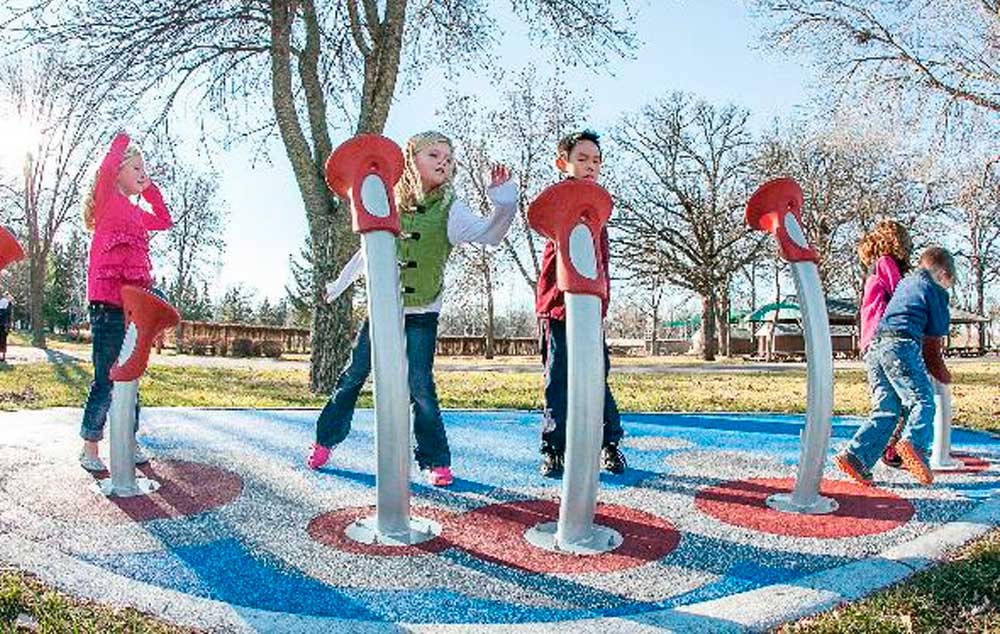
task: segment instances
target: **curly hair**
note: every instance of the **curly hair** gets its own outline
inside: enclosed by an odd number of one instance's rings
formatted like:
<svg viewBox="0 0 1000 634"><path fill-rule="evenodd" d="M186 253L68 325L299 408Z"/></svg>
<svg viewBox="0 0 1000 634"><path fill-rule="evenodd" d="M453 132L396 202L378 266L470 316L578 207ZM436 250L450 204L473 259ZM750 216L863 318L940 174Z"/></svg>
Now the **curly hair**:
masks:
<svg viewBox="0 0 1000 634"><path fill-rule="evenodd" d="M901 270L908 269L912 248L912 242L908 232L900 223L894 220L882 220L876 224L872 231L862 237L857 248L858 256L865 268L869 268L882 256L892 256L900 266Z"/></svg>

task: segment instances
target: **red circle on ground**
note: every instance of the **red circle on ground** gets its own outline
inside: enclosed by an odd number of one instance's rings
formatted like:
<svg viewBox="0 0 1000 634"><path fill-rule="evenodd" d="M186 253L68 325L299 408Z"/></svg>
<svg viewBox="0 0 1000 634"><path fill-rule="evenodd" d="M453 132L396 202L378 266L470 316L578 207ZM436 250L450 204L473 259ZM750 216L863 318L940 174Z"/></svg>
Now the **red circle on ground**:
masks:
<svg viewBox="0 0 1000 634"><path fill-rule="evenodd" d="M157 481L162 486L152 495L126 498L105 498L127 518L139 522L151 520L186 517L226 505L239 496L243 489L243 480L233 472L206 464L177 460L154 460L137 468L144 476Z"/></svg>
<svg viewBox="0 0 1000 634"><path fill-rule="evenodd" d="M451 546L443 535L447 523L455 516L451 513L434 507L416 507L411 509L411 517L422 517L439 523L442 527L442 535L419 544L410 546L370 545L359 542L347 536L345 532L346 528L356 520L375 516L375 506L348 507L322 514L309 521L306 530L312 539L323 544L342 551L356 554L384 556L414 556L440 552Z"/></svg>
<svg viewBox="0 0 1000 634"><path fill-rule="evenodd" d="M557 521L558 515L558 503L550 500L530 500L484 506L457 517L448 529L450 537L456 546L479 558L526 571L542 573L571 573L612 572L639 566L662 558L676 548L680 540L680 535L669 522L651 514L628 507L611 504L598 504L594 522L617 530L625 540L615 551L598 555L582 556L552 552L533 546L524 537L525 531L541 523Z"/></svg>
<svg viewBox="0 0 1000 634"><path fill-rule="evenodd" d="M914 508L910 502L890 492L841 480L825 480L821 481L820 494L835 499L839 508L832 513L815 515L784 512L772 509L765 504L770 495L791 493L795 482L792 478L767 479L760 478L725 483L698 491L694 501L700 510L710 516L732 525L777 535L797 537L843 538L884 533L905 524L914 515Z"/></svg>
<svg viewBox="0 0 1000 634"><path fill-rule="evenodd" d="M935 474L941 476L951 474L959 474L978 473L986 471L990 469L991 463L988 461L978 457L966 454L952 453L951 458L961 461L964 465L959 468L943 470L934 469Z"/></svg>
<svg viewBox="0 0 1000 634"><path fill-rule="evenodd" d="M32 468L26 468L13 475L3 488L9 493L16 492L15 498L20 506L38 515L78 522L94 522L111 525L191 516L229 503L241 494L244 483L239 476L225 469L194 462L154 459L151 463L138 467L141 475L157 481L161 486L154 494L127 498L105 496L87 489L97 480L109 477L108 471L93 474L82 470L75 462L42 463Z"/></svg>

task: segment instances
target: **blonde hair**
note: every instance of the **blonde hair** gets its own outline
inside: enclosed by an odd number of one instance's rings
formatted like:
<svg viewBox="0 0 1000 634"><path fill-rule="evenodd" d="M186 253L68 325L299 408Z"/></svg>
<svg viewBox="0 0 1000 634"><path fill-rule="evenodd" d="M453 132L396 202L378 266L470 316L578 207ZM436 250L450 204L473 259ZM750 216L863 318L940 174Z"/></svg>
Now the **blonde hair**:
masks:
<svg viewBox="0 0 1000 634"><path fill-rule="evenodd" d="M100 177L100 166L95 172L87 193L83 201L83 217L85 228L92 233L96 228L95 201L94 197L98 181ZM116 174L123 164L136 157L141 157L142 155L140 147L132 141L126 148L121 161L117 167Z"/></svg>
<svg viewBox="0 0 1000 634"><path fill-rule="evenodd" d="M450 151L454 152L454 147L451 139L442 133L435 131L426 131L413 136L408 140L404 152L404 168L403 173L395 188L397 205L400 212L412 210L425 200L427 196L437 191L441 191L446 195L451 191L454 175L454 163L447 180L431 192L424 192L415 159L419 152L436 143L443 143L447 145Z"/></svg>
<svg viewBox="0 0 1000 634"><path fill-rule="evenodd" d="M907 231L899 222L892 220L882 220L876 224L872 231L862 237L857 248L858 257L866 269L872 266L880 257L888 255L895 258L902 268L908 268L912 247L912 241Z"/></svg>

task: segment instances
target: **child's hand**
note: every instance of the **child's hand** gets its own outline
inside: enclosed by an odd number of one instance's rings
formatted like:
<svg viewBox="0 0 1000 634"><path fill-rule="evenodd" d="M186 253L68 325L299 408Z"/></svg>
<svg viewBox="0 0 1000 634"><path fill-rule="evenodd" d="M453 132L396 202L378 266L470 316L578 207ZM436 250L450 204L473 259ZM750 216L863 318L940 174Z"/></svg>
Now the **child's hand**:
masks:
<svg viewBox="0 0 1000 634"><path fill-rule="evenodd" d="M509 170L505 164L494 164L491 169L491 182L490 187L497 187L505 183L509 180L511 175Z"/></svg>

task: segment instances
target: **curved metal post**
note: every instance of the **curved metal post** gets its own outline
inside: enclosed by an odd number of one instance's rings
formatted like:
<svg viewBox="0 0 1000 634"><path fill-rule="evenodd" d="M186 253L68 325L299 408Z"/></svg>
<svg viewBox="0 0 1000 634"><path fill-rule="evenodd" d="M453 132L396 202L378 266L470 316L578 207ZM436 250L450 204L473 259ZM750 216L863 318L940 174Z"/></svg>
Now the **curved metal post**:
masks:
<svg viewBox="0 0 1000 634"><path fill-rule="evenodd" d="M931 381L934 388L935 408L934 428L930 465L933 470L953 470L962 468L964 463L951 457L951 441L952 405L950 386L940 382L931 377Z"/></svg>
<svg viewBox="0 0 1000 634"><path fill-rule="evenodd" d="M617 531L594 523L599 482L600 450L603 430L604 392L604 367L602 323L602 298L606 297L605 275L597 259L598 239L611 210L610 195L596 184L576 181L565 181L546 190L529 207L529 221L532 227L555 242L558 255L557 284L565 293L568 383L565 461L558 521L540 524L528 530L524 535L530 543L543 548L584 555L599 554L616 548L624 541Z"/></svg>
<svg viewBox="0 0 1000 634"><path fill-rule="evenodd" d="M813 514L830 513L838 507L836 501L818 494L830 436L833 401L833 382L832 349L827 308L817 270L818 253L810 247L799 222L803 200L801 188L792 178L780 178L765 183L751 196L746 209L746 222L751 228L772 233L778 241L779 251L784 259L790 262L802 314L807 361L807 393L806 424L801 437L799 468L792 493L772 495L766 500L769 506L781 511Z"/></svg>
<svg viewBox="0 0 1000 634"><path fill-rule="evenodd" d="M403 546L419 543L440 535L441 527L436 522L410 516L409 461L411 444L410 398L403 315L395 237L400 231L399 217L390 192L402 173L403 158L399 147L389 139L376 135L359 135L340 145L330 156L326 165L327 182L330 189L351 201L353 230L360 234L366 266L367 293L376 425L375 437L376 465L376 516L357 520L344 531L347 536L362 543Z"/></svg>

